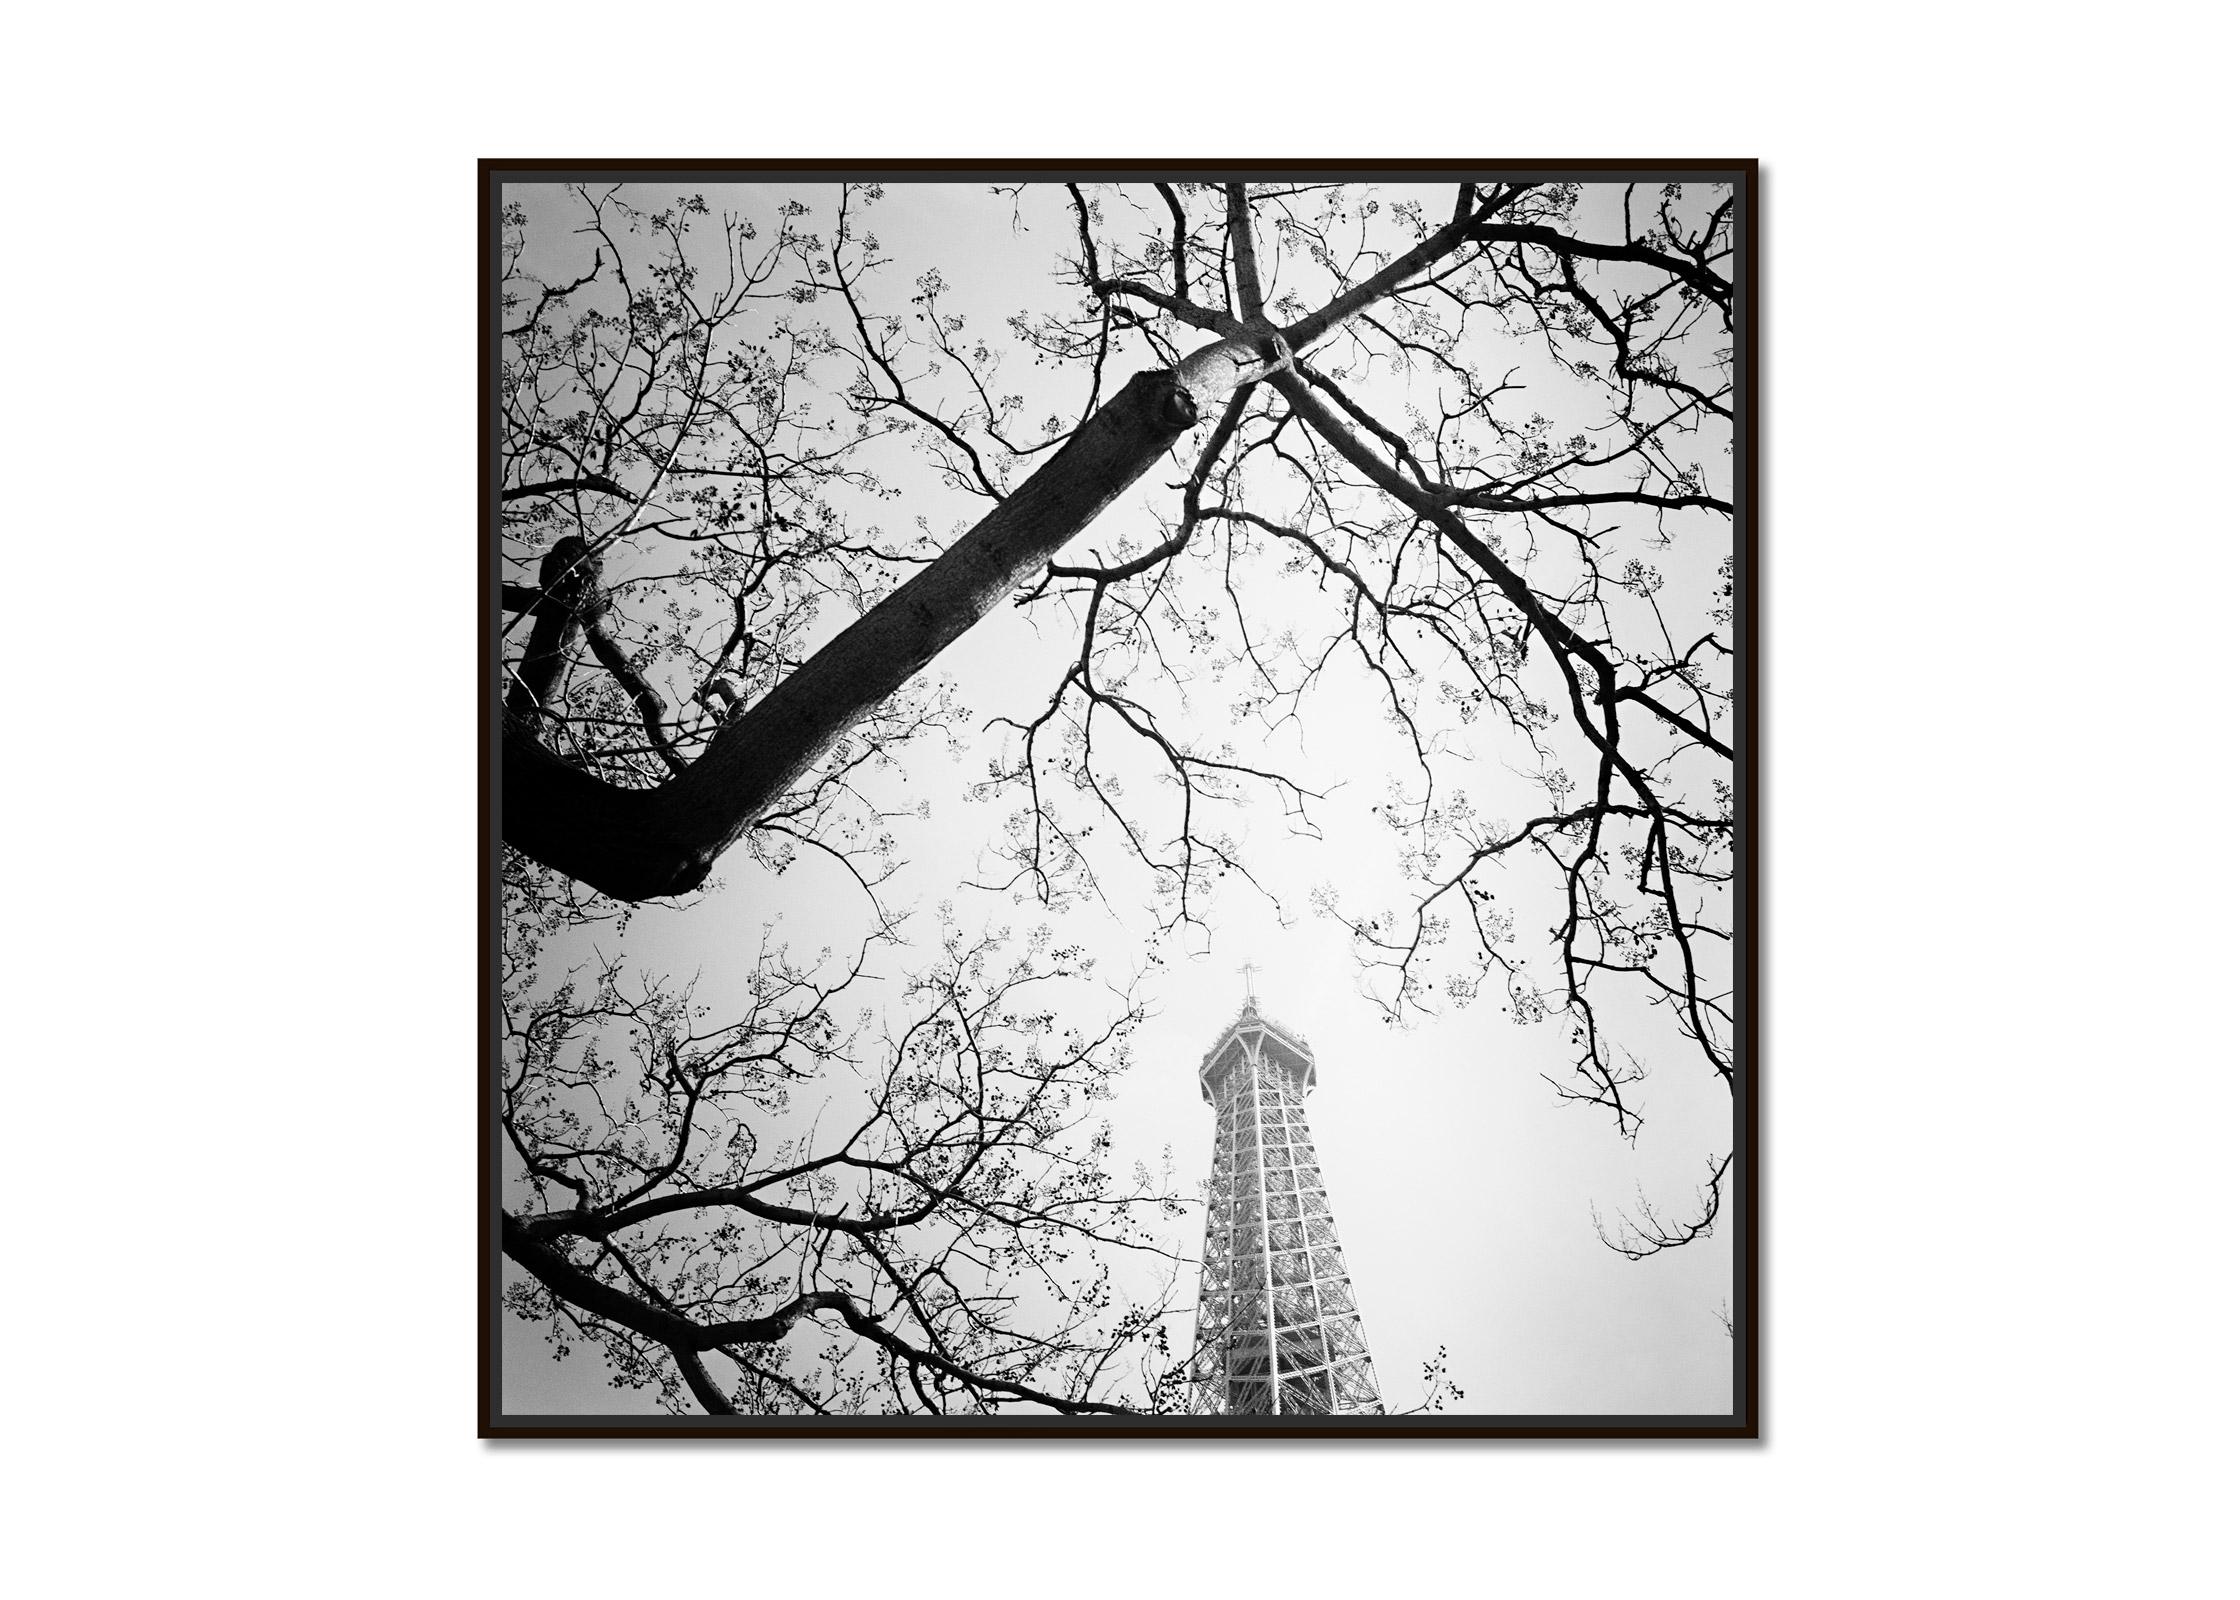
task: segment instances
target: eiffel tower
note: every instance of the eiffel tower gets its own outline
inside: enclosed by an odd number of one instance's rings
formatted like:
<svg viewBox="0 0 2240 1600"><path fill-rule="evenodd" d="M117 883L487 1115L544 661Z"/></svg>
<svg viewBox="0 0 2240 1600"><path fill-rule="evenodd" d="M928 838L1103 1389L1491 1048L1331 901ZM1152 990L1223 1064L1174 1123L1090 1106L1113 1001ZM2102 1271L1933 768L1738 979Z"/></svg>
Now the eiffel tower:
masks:
<svg viewBox="0 0 2240 1600"><path fill-rule="evenodd" d="M1200 1063L1201 1092L1217 1116L1197 1323L1189 1370L1191 1411L1202 1415L1379 1415L1383 1408L1304 1112L1304 1098L1316 1083L1313 1051L1296 1032L1259 1012L1247 962L1245 1006Z"/></svg>

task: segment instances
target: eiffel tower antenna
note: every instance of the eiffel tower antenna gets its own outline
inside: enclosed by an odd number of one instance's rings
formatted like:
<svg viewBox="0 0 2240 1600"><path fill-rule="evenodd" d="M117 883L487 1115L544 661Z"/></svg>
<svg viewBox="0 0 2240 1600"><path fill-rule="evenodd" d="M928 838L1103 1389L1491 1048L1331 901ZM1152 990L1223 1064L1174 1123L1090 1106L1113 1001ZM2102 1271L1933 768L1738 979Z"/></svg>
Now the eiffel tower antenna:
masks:
<svg viewBox="0 0 2240 1600"><path fill-rule="evenodd" d="M1248 960L1237 969L1244 976L1247 993L1247 1002L1256 1006L1256 995L1253 983L1253 976L1259 969L1254 961Z"/></svg>

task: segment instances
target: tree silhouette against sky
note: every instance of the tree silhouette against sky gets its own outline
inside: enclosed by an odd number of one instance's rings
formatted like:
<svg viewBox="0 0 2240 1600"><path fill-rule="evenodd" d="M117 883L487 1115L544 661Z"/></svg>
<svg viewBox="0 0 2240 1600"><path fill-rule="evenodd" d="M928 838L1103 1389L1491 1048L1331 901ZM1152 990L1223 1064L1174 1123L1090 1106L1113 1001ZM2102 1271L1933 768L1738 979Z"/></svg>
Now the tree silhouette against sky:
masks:
<svg viewBox="0 0 2240 1600"><path fill-rule="evenodd" d="M1119 1180L1096 1115L1143 1017L1142 974L1105 984L1073 918L1133 926L1152 971L1237 887L1348 929L1363 983L1396 1021L1477 1005L1569 1039L1556 1089L1634 1140L1649 1066L1732 1095L1734 198L1728 185L1496 181L1438 186L1307 182L507 187L501 233L502 820L506 849L503 1088L509 1300L561 1342L592 1341L621 1378L707 1410L1171 1409L1179 1203L1164 1173ZM773 936L718 999L683 958L649 978L605 951L642 907L693 907L737 869L771 879L815 861L854 897L816 910L834 944L812 959ZM1693 1189L1612 1211L1604 1242L1643 1257L1702 1238L1716 1223L1733 1157L1717 1148ZM1269 873L1268 818L1293 841L1348 840L1327 882ZM952 861L935 934L891 893L898 871ZM983 903L1041 919L1019 935L975 920ZM1116 1252L1158 1262L1148 1292L1111 1266Z"/></svg>

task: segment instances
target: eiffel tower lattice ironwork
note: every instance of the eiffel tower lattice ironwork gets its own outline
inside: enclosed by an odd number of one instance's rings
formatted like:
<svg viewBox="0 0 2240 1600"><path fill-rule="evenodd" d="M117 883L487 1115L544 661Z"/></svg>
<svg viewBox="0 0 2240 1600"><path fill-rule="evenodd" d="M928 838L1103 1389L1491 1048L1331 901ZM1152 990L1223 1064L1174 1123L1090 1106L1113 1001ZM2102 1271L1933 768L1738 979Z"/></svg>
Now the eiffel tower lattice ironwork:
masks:
<svg viewBox="0 0 2240 1600"><path fill-rule="evenodd" d="M1260 1014L1248 971L1245 1007L1200 1064L1201 1091L1217 1116L1197 1324L1189 1369L1191 1410L1217 1414L1382 1415L1383 1407L1305 1115L1304 1100L1316 1081L1313 1051L1295 1031Z"/></svg>

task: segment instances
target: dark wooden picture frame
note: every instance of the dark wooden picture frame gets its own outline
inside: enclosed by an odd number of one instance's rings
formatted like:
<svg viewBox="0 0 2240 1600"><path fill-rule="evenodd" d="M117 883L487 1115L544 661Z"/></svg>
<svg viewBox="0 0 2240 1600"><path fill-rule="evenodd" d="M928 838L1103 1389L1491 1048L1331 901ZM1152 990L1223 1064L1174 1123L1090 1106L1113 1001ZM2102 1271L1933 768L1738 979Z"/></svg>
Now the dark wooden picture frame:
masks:
<svg viewBox="0 0 2240 1600"><path fill-rule="evenodd" d="M711 1436L1757 1438L1763 1327L1759 572L1762 228L1756 161L997 163L485 160L479 165L477 222L480 875L475 900L482 935L475 1119L478 1153L478 1432L483 1438ZM1349 829L1387 828L1425 875L1483 851L1483 883L1461 882L1470 910L1416 915L1415 942L1319 887L1310 892L1324 924L1346 932L1373 971L1405 947L1389 992L1391 1010L1428 1015L1450 1002L1508 1014L1501 1040L1570 1034L1559 1071L1518 1068L1561 1125L1600 1119L1616 1161L1643 1160L1638 1083L1726 1095L1687 1125L1719 1132L1695 1181L1659 1154L1655 1189L1586 1185L1601 1198L1590 1221L1571 1189L1536 1191L1534 1227L1581 1229L1603 1255L1641 1275L1668 1258L1716 1262L1725 1299L1641 1312L1653 1346L1659 1318L1717 1317L1726 1346L1724 1408L1469 1410L1482 1399L1415 1415L1382 1410L1413 1374L1379 1368L1378 1410L1352 1415L1282 1409L1287 1391L1343 1408L1350 1374L1379 1352L1378 1310L1358 1312L1339 1256L1361 1193L1289 1176L1338 1167L1332 1128L1302 1112L1322 1022L1261 1006L1250 971L1237 984L1230 955L1260 951L1191 927L1190 896L1218 894L1228 868L1248 878L1253 864L1193 814L1178 826L1178 867L1143 843L1127 869L1178 887L1184 910L1141 938L1155 970L1191 970L1196 989L1153 975L1154 1001L1175 1009L1212 1005L1209 980L1231 987L1189 1061L1137 1059L1130 1081L1167 1074L1214 1109L1218 1135L1211 1203L1232 1218L1200 1249L1204 1205L1147 1178L1176 1286L1159 1323L1131 1322L1102 1269L1038 1291L1144 1376L1154 1412L1054 1410L1036 1402L1089 1400L1095 1347L1019 1354L1036 1336L991 1335L969 1359L942 1341L979 1336L981 1285L949 1282L947 1261L994 1273L985 1235L945 1256L882 1255L868 1219L895 1216L896 1184L937 1212L963 1190L955 1156L916 1144L892 1162L853 1155L840 1170L779 1151L804 1136L820 1070L844 1078L885 1047L889 1075L864 1093L905 1121L903 1103L948 1091L917 1072L911 1051L932 1048L907 1028L849 1050L829 979L761 946L766 982L716 977L786 1013L786 1027L750 1037L693 1011L693 974L717 969L735 947L670 949L681 915L655 908L640 920L639 940L676 959L655 985L640 988L632 967L583 930L628 902L660 909L702 891L717 857L794 796L862 718L928 684L951 641L1034 598L1084 664L1028 696L1053 705L1102 683L1088 665L1095 651L1152 652L1155 626L1210 652L1215 624L1128 595L1141 636L1099 631L1128 584L1158 587L1197 529L1218 525L1265 569L1371 606L1388 636L1395 621L1430 639L1494 647L1482 699L1472 703L1464 670L1436 708L1449 742L1422 734L1434 712L1406 698L1421 681L1412 659L1382 680L1423 753L1421 810L1400 816L1381 774L1342 789ZM727 186L957 185L1000 208L1002 186L1033 185L1014 197L1015 226L1039 261L1070 255L1080 268L1010 324L950 311L941 274L894 275L858 305L879 223L825 216L791 234L781 205L753 218L757 249L792 251L737 313L783 329L794 354L765 361L748 342L722 348L699 303L715 258L680 242L702 213L649 198L657 190L686 196ZM686 436L726 405L776 416L820 360L814 424L830 427L837 467L798 449L785 467L760 469L762 500L729 453L693 455L685 474ZM1186 795L1195 775L1213 801L1260 783L1277 795L1276 815L1335 808L1322 785L1164 734L1155 713L1115 689L1103 714L1134 727ZM1388 416L1307 364L1361 309L1347 297L1384 281L1384 291L1435 299L1457 339L1518 341L1517 374L1476 367L1412 301L1349 357L1399 405ZM1005 844L993 810L981 814L992 850L1023 850L1022 923L1033 909L1087 904L1093 891L1049 881L1088 867L1095 847L1069 838L1051 865L1036 750L979 786L1025 785L1029 845ZM1452 762L1471 760L1480 715L1508 725L1536 761L1550 805L1535 813L1449 807ZM1235 1336L1211 1355L1192 1315L1194 1272L1233 1269L1249 1231L1262 1279L1264 1382L1246 1371ZM523 1313L548 1317L575 1366L589 1373L586 1351L632 1405L612 1411L508 1403L525 1361ZM537 985L533 1017L510 1005L508 943L525 935L506 922L508 859L529 896L555 880L600 889L541 901L544 936L573 953L574 999L555 1003L558 970ZM509 211L509 187L613 184L626 199L545 259L526 256L520 210ZM796 1229L750 1271L747 1234L713 1218L685 1227L662 1208L678 1168L702 1162L699 1193L741 1202L741 1172L804 1169L752 1200L751 1226ZM1093 1194L1058 1172L1039 1188L979 1199L972 1228L995 1216L1032 1230L1118 1193L1111 1172ZM1015 370L1037 357L1094 373L1082 402L1038 433L1035 407L1008 403ZM954 717L944 704L893 736L931 728L974 756L1032 722L1025 700ZM1540 893L1497 878L1508 853L1551 864L1567 911L1549 931L1560 959L1553 989L1534 941ZM1043 1058L1073 1023L1045 997L1004 1010L1011 1061L1056 1076ZM598 381L636 370L600 351L601 329L660 329L640 376L645 407L582 398ZM1289 473L1296 492L1279 508L1217 501L1233 448L1262 451L1254 470ZM885 802L812 814L873 842L882 870L950 871L927 856L877 844ZM692 1120L724 1073L743 1073L735 1148L723 1154ZM1019 1246L1035 1273L1112 1246L1104 1225ZM768 625L776 631L753 680L750 597L742 590L803 577ZM1293 721L1318 717L1303 697L1323 693L1260 663L1268 705L1252 705L1255 731L1281 722L1277 677L1292 692ZM1534 383L1573 377L1609 414L1556 438L1571 421ZM1475 917L1483 953L1462 973L1412 965ZM757 1374L738 1353L832 1346L814 1384L790 1367ZM1379 209L1373 192L1321 185L1391 185L1411 201L1430 185L1454 192L1452 213ZM1483 1234L1423 1235L1421 1257L1467 1277ZM1156 497L1173 521L1126 543L1097 519ZM1277 1325L1283 1296L1305 1301L1316 1360L1285 1367L1289 1324ZM1105 992L1060 932L1050 967L1063 994ZM1090 1042L1071 1116L1119 1103ZM1703 618L1700 642L1667 627L1654 551L1670 545L1675 613ZM963 950L956 972L997 972L1012 956L977 953L968 914L947 934ZM938 492L944 512L916 523L890 459ZM1551 594L1533 538L1571 540L1565 587ZM661 1234L654 1264L627 1258L611 1244L626 1228ZM1428 1405L1455 1386L1438 1361L1413 1348ZM624 571L624 539L652 531L663 561ZM1206 1409L1215 1394L1266 1393L1270 1409L1239 1415ZM1334 1267L1309 1266L1295 1291L1266 1264L1316 1258L1320 1233ZM772 473L796 472L809 487L781 511L768 496ZM1662 1026L1668 1057L1602 1036ZM1599 222L1616 204L1617 231L1564 231L1574 205ZM671 367L688 409L664 414L652 399ZM893 1288L853 1299L836 1285L885 1272ZM1186 706L1211 680L1183 667L1171 681ZM979 894L981 861L955 860L957 892ZM1337 974L1293 974L1294 991L1336 993ZM646 1414L646 1394L701 1407L700 1414ZM794 867L791 843L754 868L775 880ZM1286 302L1295 278L1350 286ZM1241 1160L1260 1186L1247 1203L1230 1184ZM819 269L812 250L785 243L814 231L833 265ZM981 1048L970 1027L942 1036L959 1055ZM1601 632L1655 620L1649 643ZM1499 1301L1504 1326L1523 1326L1534 1309ZM1089 1123L1049 1121L1050 1136L1088 1137ZM1307 909L1307 878L1271 896ZM1325 1053L1323 1078L1367 1069ZM828 1262L825 1243L845 1236L851 1266ZM1130 995L1125 1032L1156 1012ZM1088 733L1059 759L1092 763ZM944 552L991 551L974 572ZM522 382L524 348L550 380ZM875 526L866 509L884 497L899 508ZM1068 782L1098 804L1097 772ZM1354 501L1385 495L1375 527ZM861 963L848 975L904 991ZM1441 1121L1436 1107L1415 1106L1413 1127ZM599 1147L588 1154L559 1135L573 1128ZM789 1409L730 1411L743 1396ZM1706 1347L1704 1326L1685 1324L1691 1351ZM648 799L693 788L690 806ZM1040 1138L1039 1109L1014 1118ZM933 997L963 1015L955 986ZM982 662L979 682L995 684L1003 667ZM823 524L800 507L837 506ZM1356 641L1348 620L1326 642Z"/></svg>

